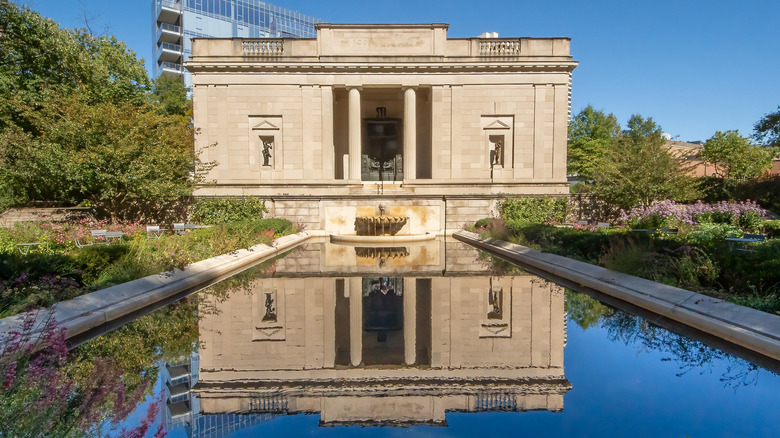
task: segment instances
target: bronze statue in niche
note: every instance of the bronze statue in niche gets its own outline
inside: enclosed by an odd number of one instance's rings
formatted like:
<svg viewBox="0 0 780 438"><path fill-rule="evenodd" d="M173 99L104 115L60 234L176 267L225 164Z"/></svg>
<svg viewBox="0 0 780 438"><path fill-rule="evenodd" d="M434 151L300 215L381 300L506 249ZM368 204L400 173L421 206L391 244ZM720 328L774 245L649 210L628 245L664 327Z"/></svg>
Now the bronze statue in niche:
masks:
<svg viewBox="0 0 780 438"><path fill-rule="evenodd" d="M503 319L503 311L502 300L503 290L499 289L497 290L490 290L488 296L489 311L487 315L488 319L492 320L499 319L497 320Z"/></svg>
<svg viewBox="0 0 780 438"><path fill-rule="evenodd" d="M277 321L275 301L275 292L269 292L265 294L265 314L262 319L263 322L275 322Z"/></svg>
<svg viewBox="0 0 780 438"><path fill-rule="evenodd" d="M503 136L490 136L490 140L493 145L493 148L490 152L490 162L491 166L496 166L503 165L503 156L502 158L503 150L503 146L504 140Z"/></svg>
<svg viewBox="0 0 780 438"><path fill-rule="evenodd" d="M263 161L263 166L271 166L270 161L270 160L272 156L270 151L273 149L273 144L272 140L262 139L263 147L262 153L264 162Z"/></svg>

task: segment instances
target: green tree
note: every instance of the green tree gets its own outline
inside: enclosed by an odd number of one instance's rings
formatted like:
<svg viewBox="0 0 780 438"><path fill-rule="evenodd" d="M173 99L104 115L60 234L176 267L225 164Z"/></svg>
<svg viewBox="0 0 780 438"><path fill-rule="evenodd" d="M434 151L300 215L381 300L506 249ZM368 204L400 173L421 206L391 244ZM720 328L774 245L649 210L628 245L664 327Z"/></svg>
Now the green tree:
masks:
<svg viewBox="0 0 780 438"><path fill-rule="evenodd" d="M590 105L574 116L569 125L568 158L568 174L578 175L587 180L592 180L595 165L605 154L610 147L615 144L620 133L620 127L616 117L611 113L607 115L601 110L596 110Z"/></svg>
<svg viewBox="0 0 780 438"><path fill-rule="evenodd" d="M199 175L195 171L199 162L193 151L193 129L191 121L191 107L183 84L165 80L158 81L153 91L141 60L113 37L96 37L85 31L60 29L57 24L24 7L19 7L6 0L0 0L0 210L15 205L23 205L34 199L57 200L75 204L87 200L116 219L129 206L160 204L189 194Z"/></svg>
<svg viewBox="0 0 780 438"><path fill-rule="evenodd" d="M579 293L566 289L565 294L565 309L568 317L583 329L587 329L591 327L598 327L603 320L613 315L615 310L603 304L599 301L583 293Z"/></svg>
<svg viewBox="0 0 780 438"><path fill-rule="evenodd" d="M646 119L638 115L633 115L628 122L628 129L624 131L618 141L610 147L594 167L594 177L590 192L609 204L626 210L636 206L647 206L659 201L669 199L677 201L686 201L695 199L698 195L694 179L687 174L688 169L664 147L664 141L661 135L661 128L650 118Z"/></svg>
<svg viewBox="0 0 780 438"><path fill-rule="evenodd" d="M56 104L45 105L30 114L25 114L41 131L40 135L34 136L17 128L8 129L6 133L0 134L0 187L12 187L13 202L18 203L30 199L56 199L76 203L87 200L116 220L120 218L123 211L138 202L159 202L170 201L190 194L193 181L192 171L197 159L192 148L192 129L189 116L160 115L154 106L127 103L116 105L109 103L91 104L79 96L73 95Z"/></svg>
<svg viewBox="0 0 780 438"><path fill-rule="evenodd" d="M172 115L192 116L192 103L188 96L189 90L181 80L163 75L157 78L153 85L153 92L150 99L158 106L158 110L161 114Z"/></svg>
<svg viewBox="0 0 780 438"><path fill-rule="evenodd" d="M739 135L738 131L730 130L724 132L718 131L705 143L700 158L714 165L716 176L728 179L754 179L760 176L772 166L772 160L777 153L776 149L754 145L750 139Z"/></svg>
<svg viewBox="0 0 780 438"><path fill-rule="evenodd" d="M12 124L16 124L26 131L36 133L38 128L25 119L24 114L49 102L56 102L63 96L77 92L84 95L91 103L109 102L116 103L125 102L142 103L148 90L149 81L142 61L121 42L112 37L96 37L83 30L72 30L62 29L54 22L25 7L20 8L7 0L0 0L0 131Z"/></svg>
<svg viewBox="0 0 780 438"><path fill-rule="evenodd" d="M757 141L769 146L780 147L780 105L776 111L765 115L754 125L754 137Z"/></svg>

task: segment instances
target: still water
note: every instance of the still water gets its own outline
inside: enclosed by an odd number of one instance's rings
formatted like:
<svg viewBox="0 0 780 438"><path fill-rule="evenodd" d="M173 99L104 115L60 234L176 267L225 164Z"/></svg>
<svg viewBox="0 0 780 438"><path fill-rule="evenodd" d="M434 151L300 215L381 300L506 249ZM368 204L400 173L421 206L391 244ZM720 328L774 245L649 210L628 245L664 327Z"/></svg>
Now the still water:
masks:
<svg viewBox="0 0 780 438"><path fill-rule="evenodd" d="M777 436L780 426L780 379L776 362L763 363L766 369L697 341L662 329L640 317L604 305L590 297L484 256L460 242L438 240L404 247L368 248L321 243L307 245L269 264L260 266L185 299L198 316L194 352L162 362L155 392L165 400L158 415L172 437L337 436L471 436L480 435L567 436L738 437ZM139 421L136 413L127 422Z"/></svg>

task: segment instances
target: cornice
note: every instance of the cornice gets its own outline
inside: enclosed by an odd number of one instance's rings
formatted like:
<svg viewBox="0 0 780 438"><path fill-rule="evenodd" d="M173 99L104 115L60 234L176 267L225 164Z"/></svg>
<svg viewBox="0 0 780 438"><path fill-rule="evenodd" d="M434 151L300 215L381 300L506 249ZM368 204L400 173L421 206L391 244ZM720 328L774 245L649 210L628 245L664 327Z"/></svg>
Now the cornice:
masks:
<svg viewBox="0 0 780 438"><path fill-rule="evenodd" d="M523 72L572 72L579 63L573 61L557 62L500 62L453 63L371 63L265 63L215 62L192 62L186 63L186 68L193 73L305 73L328 74L361 73L359 74L413 73L417 72L429 74L435 73L504 72L508 73Z"/></svg>

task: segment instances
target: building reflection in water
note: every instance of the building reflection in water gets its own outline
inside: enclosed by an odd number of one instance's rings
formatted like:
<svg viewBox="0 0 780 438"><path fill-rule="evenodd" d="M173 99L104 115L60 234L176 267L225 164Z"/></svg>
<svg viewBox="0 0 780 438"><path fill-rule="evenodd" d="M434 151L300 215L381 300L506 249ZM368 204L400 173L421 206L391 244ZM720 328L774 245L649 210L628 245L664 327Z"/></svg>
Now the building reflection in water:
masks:
<svg viewBox="0 0 780 438"><path fill-rule="evenodd" d="M564 374L563 353L566 340L563 289L530 274L491 275L477 263L476 251L456 242L435 241L427 244L380 251L328 244L314 245L278 261L274 277L254 280L248 291L235 292L219 304L205 303L208 308L218 308L218 312L201 312L199 380L194 389L202 416L222 414L319 413L323 425L354 424L446 424L445 412L563 410L563 396L571 387Z"/></svg>

